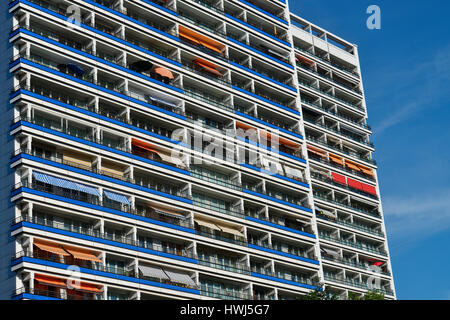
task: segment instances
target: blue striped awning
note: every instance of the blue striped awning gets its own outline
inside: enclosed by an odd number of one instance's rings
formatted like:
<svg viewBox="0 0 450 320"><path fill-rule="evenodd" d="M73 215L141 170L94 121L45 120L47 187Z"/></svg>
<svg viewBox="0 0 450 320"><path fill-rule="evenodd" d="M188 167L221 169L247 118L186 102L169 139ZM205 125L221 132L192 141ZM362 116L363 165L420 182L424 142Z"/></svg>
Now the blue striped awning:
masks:
<svg viewBox="0 0 450 320"><path fill-rule="evenodd" d="M128 199L125 195L118 194L110 191L104 190L103 193L108 199L122 203L127 205L131 205L131 204Z"/></svg>
<svg viewBox="0 0 450 320"><path fill-rule="evenodd" d="M36 180L51 185L62 188L74 190L91 194L96 196L100 196L100 194L96 188L85 185L64 179L41 173L33 171L33 175Z"/></svg>

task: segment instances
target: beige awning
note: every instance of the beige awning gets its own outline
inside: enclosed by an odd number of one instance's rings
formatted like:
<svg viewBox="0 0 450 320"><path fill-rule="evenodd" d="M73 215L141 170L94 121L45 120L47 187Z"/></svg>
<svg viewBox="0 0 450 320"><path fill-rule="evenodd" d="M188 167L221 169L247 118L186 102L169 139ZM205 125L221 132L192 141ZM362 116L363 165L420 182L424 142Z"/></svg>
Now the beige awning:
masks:
<svg viewBox="0 0 450 320"><path fill-rule="evenodd" d="M187 167L186 166L180 158L169 155L157 150L155 150L155 151L162 160L166 162L171 163L177 166L183 167Z"/></svg>
<svg viewBox="0 0 450 320"><path fill-rule="evenodd" d="M221 225L219 225L219 227L223 232L232 234L240 237L244 237L245 239L245 236L241 231L228 227Z"/></svg>
<svg viewBox="0 0 450 320"><path fill-rule="evenodd" d="M206 221L198 219L199 220L195 219L194 221L199 224L199 225L210 229L215 230L221 231L221 230L218 226L211 222Z"/></svg>

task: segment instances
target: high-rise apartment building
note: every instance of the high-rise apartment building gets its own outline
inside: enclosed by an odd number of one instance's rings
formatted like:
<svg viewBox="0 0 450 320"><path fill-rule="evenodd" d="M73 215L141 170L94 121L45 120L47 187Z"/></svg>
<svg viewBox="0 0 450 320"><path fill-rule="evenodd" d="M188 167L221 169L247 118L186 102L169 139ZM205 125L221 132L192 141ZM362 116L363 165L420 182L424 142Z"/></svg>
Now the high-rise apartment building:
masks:
<svg viewBox="0 0 450 320"><path fill-rule="evenodd" d="M295 299L318 287L345 299L349 294L361 295L373 288L379 288L387 299L395 299L394 288L373 153L356 46L290 13L285 0L14 0L4 10L1 37L3 46L1 152L0 299Z"/></svg>

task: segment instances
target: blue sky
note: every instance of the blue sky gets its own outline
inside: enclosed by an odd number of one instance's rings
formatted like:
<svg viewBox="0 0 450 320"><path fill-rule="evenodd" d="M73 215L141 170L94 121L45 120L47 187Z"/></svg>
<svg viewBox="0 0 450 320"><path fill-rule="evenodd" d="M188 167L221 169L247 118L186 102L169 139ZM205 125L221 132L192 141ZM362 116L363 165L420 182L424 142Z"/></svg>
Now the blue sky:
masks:
<svg viewBox="0 0 450 320"><path fill-rule="evenodd" d="M290 9L298 15L353 43L358 45L369 117L374 133L372 137L376 147L374 157L380 166L378 172L397 294L399 299L450 299L450 150L449 146L450 134L448 127L450 120L450 29L447 24L450 11L450 2L436 0L420 1L290 0ZM366 26L366 10L369 5L378 5L381 9L381 30L369 30Z"/></svg>

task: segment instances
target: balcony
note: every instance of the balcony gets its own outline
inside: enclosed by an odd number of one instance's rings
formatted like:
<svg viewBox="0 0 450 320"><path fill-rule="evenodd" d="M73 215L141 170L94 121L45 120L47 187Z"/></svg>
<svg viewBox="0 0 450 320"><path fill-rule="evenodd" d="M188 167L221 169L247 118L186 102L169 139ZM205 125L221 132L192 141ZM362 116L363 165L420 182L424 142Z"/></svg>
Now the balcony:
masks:
<svg viewBox="0 0 450 320"><path fill-rule="evenodd" d="M338 130L332 127L323 124L317 121L311 120L304 117L304 121L306 122L314 125L333 132L345 138L347 138L371 148L374 148L374 144L372 142L368 141L361 137L356 135L351 135L346 133L341 130Z"/></svg>
<svg viewBox="0 0 450 320"><path fill-rule="evenodd" d="M324 276L324 280L338 283L358 288L366 290L373 290L374 288L368 286L368 284L355 279L341 277L330 273L326 274L325 272ZM382 288L378 288L382 293L393 296L394 295L392 290Z"/></svg>
<svg viewBox="0 0 450 320"><path fill-rule="evenodd" d="M325 240L331 241L337 243L355 248L361 250L380 255L385 256L387 256L387 252L383 249L376 248L375 246L367 244L367 243L359 241L352 241L343 239L335 236L331 236L330 234L323 232L322 233L319 229L319 238Z"/></svg>
<svg viewBox="0 0 450 320"><path fill-rule="evenodd" d="M174 249L174 245L172 247L170 242L163 246L150 243L144 243L138 240L134 242L130 237L113 235L109 233L101 233L100 231L89 228L73 228L63 223L41 219L39 216L35 216L31 217L27 215L22 215L22 216L13 220L11 224L13 226L22 223L28 223L53 228L58 230L62 230L86 236L92 237L94 242L97 239L107 240L123 244L130 245L139 249L149 249L161 253L169 255L173 258L180 257L192 259L197 259L197 256L192 251L185 248L178 250Z"/></svg>
<svg viewBox="0 0 450 320"><path fill-rule="evenodd" d="M375 209L371 210L360 206L348 204L343 203L335 200L326 194L313 190L314 196L314 198L321 200L352 210L365 214L372 216L376 218L381 219L381 214L380 216L379 212L373 212L378 210L379 209Z"/></svg>
<svg viewBox="0 0 450 320"><path fill-rule="evenodd" d="M37 288L23 287L16 290L12 293L13 298L20 296L27 299L34 299L33 296L41 296L57 300L103 300L103 294L94 295L91 297L73 294L69 294L62 292L59 290L46 290ZM32 296L30 297L26 297L27 294Z"/></svg>
<svg viewBox="0 0 450 320"><path fill-rule="evenodd" d="M358 269L375 272L377 271L370 270L369 267L370 266L368 263L358 262L352 259L344 258L338 257L340 258L332 257L328 256L324 254L322 254L322 259L327 261L336 262L342 264L344 264L351 267L360 268ZM381 275L382 274L386 276L391 276L391 272L381 271Z"/></svg>
<svg viewBox="0 0 450 320"><path fill-rule="evenodd" d="M363 155L358 153L344 150L344 149L326 142L316 137L309 134L306 134L306 139L315 143L317 143L323 146L330 148L339 152L358 159L362 161L367 162L374 165L377 165L377 162L375 160L364 157Z"/></svg>
<svg viewBox="0 0 450 320"><path fill-rule="evenodd" d="M385 236L383 232L362 224L352 223L350 223L344 220L340 219L331 219L330 217L316 213L316 217L320 219L328 221L344 226L357 230L375 235L380 237L384 237Z"/></svg>
<svg viewBox="0 0 450 320"><path fill-rule="evenodd" d="M335 182L335 180L329 177L315 172L311 172L311 178L321 181L339 188L342 188L354 193L356 193L363 196L368 197L375 200L379 200L379 197L376 195L361 191L352 187L345 185L341 183Z"/></svg>

